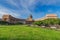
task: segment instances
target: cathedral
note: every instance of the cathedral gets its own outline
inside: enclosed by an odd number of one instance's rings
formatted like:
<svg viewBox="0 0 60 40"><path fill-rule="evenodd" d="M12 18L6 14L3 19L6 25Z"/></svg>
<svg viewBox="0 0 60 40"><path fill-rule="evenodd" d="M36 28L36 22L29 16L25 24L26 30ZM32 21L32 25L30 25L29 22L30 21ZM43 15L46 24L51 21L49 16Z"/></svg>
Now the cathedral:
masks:
<svg viewBox="0 0 60 40"><path fill-rule="evenodd" d="M34 22L32 15L31 15L26 19L22 19L16 18L10 15L3 15L2 18L2 20L10 23L14 23L14 24L19 22L25 24L32 24L32 22Z"/></svg>

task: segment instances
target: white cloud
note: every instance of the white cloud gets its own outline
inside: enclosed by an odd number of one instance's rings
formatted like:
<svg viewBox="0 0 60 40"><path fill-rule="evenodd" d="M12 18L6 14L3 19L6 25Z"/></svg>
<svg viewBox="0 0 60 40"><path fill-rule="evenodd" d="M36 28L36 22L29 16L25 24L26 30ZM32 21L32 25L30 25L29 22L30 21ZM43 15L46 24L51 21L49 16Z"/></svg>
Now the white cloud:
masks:
<svg viewBox="0 0 60 40"><path fill-rule="evenodd" d="M0 6L0 17L1 19L2 15L7 14L9 14L15 17L17 17L21 15L17 14L18 13L13 10L8 9L4 7Z"/></svg>
<svg viewBox="0 0 60 40"><path fill-rule="evenodd" d="M25 12L29 13L33 13L27 8L30 7L32 5L36 6L33 4L37 4L37 2L41 3L41 5L57 5L60 1L60 0L6 0L7 2L11 4L17 6L15 7L20 8L20 5L23 9L22 10L18 10L18 12L22 13L20 12L24 13L22 12L27 13Z"/></svg>
<svg viewBox="0 0 60 40"><path fill-rule="evenodd" d="M17 12L24 13L22 14L26 13L30 13L32 12L28 9L29 5L30 5L35 1L33 0L7 0L7 2L11 4L17 6L15 7L20 8L21 5L22 9L17 11ZM19 2L18 3L18 1L19 1Z"/></svg>

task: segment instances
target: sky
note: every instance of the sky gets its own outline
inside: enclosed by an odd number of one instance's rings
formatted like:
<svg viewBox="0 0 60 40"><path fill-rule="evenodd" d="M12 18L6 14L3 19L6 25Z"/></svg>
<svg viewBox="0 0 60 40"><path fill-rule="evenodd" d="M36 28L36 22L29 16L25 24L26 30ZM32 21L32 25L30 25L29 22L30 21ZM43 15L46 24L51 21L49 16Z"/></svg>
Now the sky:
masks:
<svg viewBox="0 0 60 40"><path fill-rule="evenodd" d="M42 18L43 17L47 14L57 14L60 19L60 0L0 0L0 18L2 18L2 15L7 14L11 15L17 18L28 18L31 13L32 15L34 20L35 19Z"/></svg>

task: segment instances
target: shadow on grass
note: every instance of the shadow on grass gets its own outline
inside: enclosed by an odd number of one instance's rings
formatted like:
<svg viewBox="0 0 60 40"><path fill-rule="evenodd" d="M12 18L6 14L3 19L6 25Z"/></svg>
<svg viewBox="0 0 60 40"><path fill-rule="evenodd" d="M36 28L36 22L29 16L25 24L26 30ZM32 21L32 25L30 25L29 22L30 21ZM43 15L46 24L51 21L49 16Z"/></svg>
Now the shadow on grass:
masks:
<svg viewBox="0 0 60 40"><path fill-rule="evenodd" d="M0 38L0 40L33 40L31 39L26 39L20 38L22 39L18 38Z"/></svg>

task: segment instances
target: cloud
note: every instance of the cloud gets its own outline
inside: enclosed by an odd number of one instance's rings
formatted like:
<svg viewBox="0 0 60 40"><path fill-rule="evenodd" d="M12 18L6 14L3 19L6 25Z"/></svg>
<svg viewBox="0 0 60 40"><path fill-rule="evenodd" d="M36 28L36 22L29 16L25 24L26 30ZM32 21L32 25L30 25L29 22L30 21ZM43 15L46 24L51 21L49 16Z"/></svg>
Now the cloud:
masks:
<svg viewBox="0 0 60 40"><path fill-rule="evenodd" d="M4 7L0 6L0 17L1 19L2 15L7 14L9 14L15 17L17 17L21 15L17 14L18 13L14 11L16 10L11 10Z"/></svg>
<svg viewBox="0 0 60 40"><path fill-rule="evenodd" d="M15 11L18 12L16 13L21 15L20 18L23 14L24 15L28 16L29 14L33 14L32 13L29 9L28 7L35 1L33 0L12 0L8 1L8 0L6 1L11 4L16 6L17 8L21 8L22 7L21 11L20 9ZM28 15L26 15L26 14L27 14Z"/></svg>

